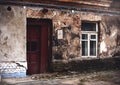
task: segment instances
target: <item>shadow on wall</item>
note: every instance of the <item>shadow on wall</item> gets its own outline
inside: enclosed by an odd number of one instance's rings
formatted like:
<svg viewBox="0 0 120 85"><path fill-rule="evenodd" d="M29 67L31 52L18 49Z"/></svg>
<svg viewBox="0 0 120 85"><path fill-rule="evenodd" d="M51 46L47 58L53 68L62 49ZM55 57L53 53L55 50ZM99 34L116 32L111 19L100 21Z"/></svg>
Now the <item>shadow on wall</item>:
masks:
<svg viewBox="0 0 120 85"><path fill-rule="evenodd" d="M120 0L112 0L111 6L109 7L113 8L117 8L120 9Z"/></svg>
<svg viewBox="0 0 120 85"><path fill-rule="evenodd" d="M11 85L5 82L1 81L0 81L0 85Z"/></svg>
<svg viewBox="0 0 120 85"><path fill-rule="evenodd" d="M61 62L54 62L53 67L53 71L62 72L69 71L84 72L94 72L98 71L111 70L116 70L120 69L120 57L115 57L113 58L99 59L85 60L79 61L81 60L75 61L71 61L67 63Z"/></svg>
<svg viewBox="0 0 120 85"><path fill-rule="evenodd" d="M102 27L101 32L102 38L101 39L105 42L107 51L105 55L103 53L104 57L108 56L109 58L109 56L113 57L116 56L120 56L120 37L119 39L120 35L120 26L119 22L120 24L120 20L119 16L103 16L101 24L101 29ZM101 46L104 46L102 44L101 42Z"/></svg>

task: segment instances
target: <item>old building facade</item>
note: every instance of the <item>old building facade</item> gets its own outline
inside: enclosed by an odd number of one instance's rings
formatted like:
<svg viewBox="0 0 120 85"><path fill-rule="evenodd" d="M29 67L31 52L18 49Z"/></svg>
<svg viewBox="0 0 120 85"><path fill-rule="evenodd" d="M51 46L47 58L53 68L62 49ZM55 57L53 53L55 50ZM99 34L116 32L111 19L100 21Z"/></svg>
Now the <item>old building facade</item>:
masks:
<svg viewBox="0 0 120 85"><path fill-rule="evenodd" d="M30 1L22 2L19 0L15 2L11 0L12 1L2 1L0 7L0 73L2 77L24 77L28 74L35 74L49 72L49 70L56 70L58 71L64 69L70 69L70 65L65 67L60 65L68 65L66 64L73 61L77 61L81 62L83 60L100 59L111 58L119 55L120 43L119 39L120 35L120 18L119 1L114 2L114 0L107 0L106 2L101 0L96 1L92 0L90 2L86 1L76 1L77 5L73 3L75 2L63 0L59 1L59 0L52 3L48 1L44 2L34 2L34 3ZM64 4L67 2L68 4Z"/></svg>

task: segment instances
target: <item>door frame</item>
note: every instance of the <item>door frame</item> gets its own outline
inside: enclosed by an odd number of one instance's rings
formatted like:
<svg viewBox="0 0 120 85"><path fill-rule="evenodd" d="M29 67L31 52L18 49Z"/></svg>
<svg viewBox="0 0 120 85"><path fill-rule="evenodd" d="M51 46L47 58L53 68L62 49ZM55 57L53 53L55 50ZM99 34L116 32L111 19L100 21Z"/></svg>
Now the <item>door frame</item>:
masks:
<svg viewBox="0 0 120 85"><path fill-rule="evenodd" d="M26 36L27 36L27 32L28 26L27 28L28 24L32 24L33 24L34 21L38 21L39 24L39 21L41 25L41 23L47 25L49 27L48 30L48 62L47 60L48 64L47 62L48 65L47 72L51 72L52 70L52 63L51 65L52 61L52 29L53 27L52 20L50 19L36 18L26 18ZM26 60L27 58L27 46L26 48ZM26 38L26 47L27 45L27 37ZM34 23L35 24L37 25L38 24ZM29 20L29 23L28 22ZM28 64L28 61L27 62ZM27 71L27 73L28 73L28 72Z"/></svg>

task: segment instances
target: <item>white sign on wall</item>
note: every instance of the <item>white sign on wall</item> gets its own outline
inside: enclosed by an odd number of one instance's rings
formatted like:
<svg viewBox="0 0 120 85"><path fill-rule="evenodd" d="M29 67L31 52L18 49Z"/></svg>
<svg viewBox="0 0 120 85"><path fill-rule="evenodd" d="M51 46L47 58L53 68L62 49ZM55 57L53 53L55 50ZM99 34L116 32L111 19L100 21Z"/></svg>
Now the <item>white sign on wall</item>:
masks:
<svg viewBox="0 0 120 85"><path fill-rule="evenodd" d="M57 38L59 39L63 39L63 30L57 30Z"/></svg>

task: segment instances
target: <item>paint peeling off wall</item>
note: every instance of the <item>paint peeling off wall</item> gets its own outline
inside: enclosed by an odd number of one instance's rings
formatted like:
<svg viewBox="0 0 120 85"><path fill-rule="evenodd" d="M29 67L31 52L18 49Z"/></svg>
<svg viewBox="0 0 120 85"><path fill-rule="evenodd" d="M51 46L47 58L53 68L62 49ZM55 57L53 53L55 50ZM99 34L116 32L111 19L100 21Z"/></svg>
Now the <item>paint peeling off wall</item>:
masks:
<svg viewBox="0 0 120 85"><path fill-rule="evenodd" d="M107 51L107 47L105 42L103 40L100 45L100 53L108 52Z"/></svg>
<svg viewBox="0 0 120 85"><path fill-rule="evenodd" d="M101 15L99 15L92 13L73 12L70 10L58 10L50 9L34 8L29 8L28 6L27 11L27 17L30 18L47 18L52 19L53 23L53 27L52 46L53 44L52 48L52 52L53 60L63 60L67 61L75 59L82 59L81 56L81 40L80 42L81 38L81 22L84 21L97 21L97 22L101 20ZM60 30L64 31L63 32L62 35L63 33L63 39L58 39L58 33L56 33ZM45 14L43 11L47 10Z"/></svg>
<svg viewBox="0 0 120 85"><path fill-rule="evenodd" d="M27 63L25 62L3 62L1 63L0 64L0 73L2 78L16 77L25 77L26 75Z"/></svg>
<svg viewBox="0 0 120 85"><path fill-rule="evenodd" d="M72 59L72 60L77 59L82 59L81 54L82 56L81 42L81 22L84 21L93 21L98 23L98 50L97 58L105 58L114 56L119 53L120 44L119 34L119 27L120 20L119 16L110 16L108 13L108 15L92 13L93 12L75 12L75 11L73 12L69 10L59 10L51 9L33 8L29 8L28 6L27 11L27 17L34 18L47 18L52 19L53 23L53 28L52 45L53 45L52 49L53 55L52 53L53 59L58 60L64 60L68 61ZM62 30L63 32L63 39L58 39L58 33L57 35L58 30ZM46 11L46 12L43 11L47 10Z"/></svg>
<svg viewBox="0 0 120 85"><path fill-rule="evenodd" d="M0 58L1 56L0 61L26 61L26 35L25 37L26 33L26 22L25 9L22 8L24 7L8 6L2 6L1 4L0 9Z"/></svg>
<svg viewBox="0 0 120 85"><path fill-rule="evenodd" d="M23 7L15 6L10 6L10 5L8 6L0 5L0 74L1 76L6 78L7 77L25 77L26 75L26 70L27 68L26 63L27 65L26 58L26 11Z"/></svg>
<svg viewBox="0 0 120 85"><path fill-rule="evenodd" d="M101 40L100 49L101 57L110 57L119 56L120 44L119 45L120 40L119 42L120 32L120 23L119 25L120 21L120 17L118 16L104 16L102 17L101 26Z"/></svg>
<svg viewBox="0 0 120 85"><path fill-rule="evenodd" d="M39 9L39 7L36 11L34 8L28 8L27 13L27 17L34 18L48 18L53 20L53 38L52 42L53 48L53 55L54 59L67 60L71 58L74 58L79 56L80 54L80 43L79 45L80 39L79 33L80 27L80 15L78 14L73 14L69 11L63 11L65 10L61 11L57 10ZM58 30L62 30L63 32L63 39L59 39L57 38L58 36L57 34ZM44 11L47 10L47 11L45 14Z"/></svg>
<svg viewBox="0 0 120 85"><path fill-rule="evenodd" d="M97 22L102 20L102 15L100 15L92 13L82 13L81 20L92 21L97 21Z"/></svg>

